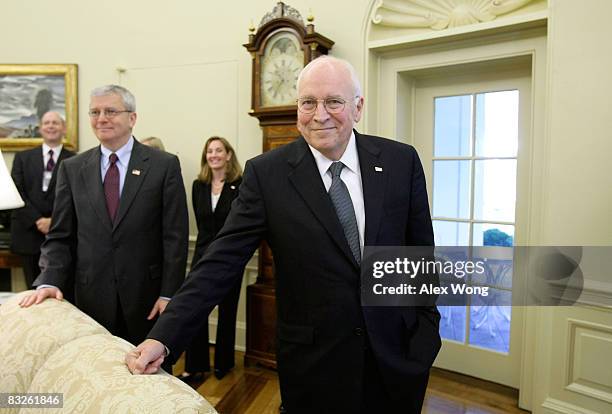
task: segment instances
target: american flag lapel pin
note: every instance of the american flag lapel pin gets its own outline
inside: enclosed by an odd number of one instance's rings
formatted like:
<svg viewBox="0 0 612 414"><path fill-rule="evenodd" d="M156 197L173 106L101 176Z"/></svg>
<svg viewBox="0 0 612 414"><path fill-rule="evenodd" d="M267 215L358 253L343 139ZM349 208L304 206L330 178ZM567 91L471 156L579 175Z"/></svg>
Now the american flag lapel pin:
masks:
<svg viewBox="0 0 612 414"><path fill-rule="evenodd" d="M141 174L141 171L137 169L133 169L135 170L132 170L132 174L138 176Z"/></svg>

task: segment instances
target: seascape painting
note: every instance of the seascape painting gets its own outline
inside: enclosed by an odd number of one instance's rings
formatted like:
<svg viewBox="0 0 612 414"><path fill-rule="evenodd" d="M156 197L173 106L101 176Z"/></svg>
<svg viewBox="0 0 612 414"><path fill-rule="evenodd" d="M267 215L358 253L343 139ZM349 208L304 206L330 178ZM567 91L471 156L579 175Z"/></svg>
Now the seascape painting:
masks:
<svg viewBox="0 0 612 414"><path fill-rule="evenodd" d="M64 119L66 118L65 85L65 79L63 75L0 75L0 138L36 138L40 137L38 129L40 119L47 111L55 111L61 114Z"/></svg>
<svg viewBox="0 0 612 414"><path fill-rule="evenodd" d="M6 151L20 151L41 145L42 139L39 130L39 123L42 116L49 111L56 111L66 120L66 134L63 141L68 149L76 150L78 141L77 78L77 64L0 64L0 148Z"/></svg>

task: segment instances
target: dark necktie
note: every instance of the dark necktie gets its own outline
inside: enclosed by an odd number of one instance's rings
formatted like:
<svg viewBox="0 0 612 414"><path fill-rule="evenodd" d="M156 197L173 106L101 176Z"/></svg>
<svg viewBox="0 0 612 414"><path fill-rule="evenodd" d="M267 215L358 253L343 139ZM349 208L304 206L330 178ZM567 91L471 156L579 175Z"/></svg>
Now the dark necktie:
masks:
<svg viewBox="0 0 612 414"><path fill-rule="evenodd" d="M104 183L104 190L108 212L112 223L114 222L119 204L119 193L120 177L118 168L116 164L118 157L115 153L109 155L110 164L105 176Z"/></svg>
<svg viewBox="0 0 612 414"><path fill-rule="evenodd" d="M329 169L332 175L332 182L329 190L329 194L334 205L335 209L351 251L358 264L361 259L361 254L359 238L359 234L356 217L352 201L347 187L340 177L341 172L344 167L343 162L333 162Z"/></svg>
<svg viewBox="0 0 612 414"><path fill-rule="evenodd" d="M49 157L48 161L46 165L46 169L45 170L49 172L52 172L55 166L55 162L53 158L54 152L53 154L53 150L50 149L48 152Z"/></svg>

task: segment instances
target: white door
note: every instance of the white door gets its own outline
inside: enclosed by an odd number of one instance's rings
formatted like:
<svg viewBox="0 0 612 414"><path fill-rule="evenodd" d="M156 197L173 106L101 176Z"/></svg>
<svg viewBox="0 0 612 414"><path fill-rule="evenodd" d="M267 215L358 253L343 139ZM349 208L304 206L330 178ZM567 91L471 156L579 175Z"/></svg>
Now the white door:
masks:
<svg viewBox="0 0 612 414"><path fill-rule="evenodd" d="M506 246L521 245L521 235L525 233L526 198L529 170L529 155L525 153L530 135L531 89L531 69L529 64L511 68L478 64L478 68L437 71L415 79L415 145L421 156L427 181L437 246L480 246L487 245ZM490 304L472 303L465 306L441 307L440 332L443 338L443 346L435 366L518 388L521 356L522 308L496 305L494 297ZM512 272L497 269L495 285L504 285L506 289L492 289L492 295L511 295Z"/></svg>

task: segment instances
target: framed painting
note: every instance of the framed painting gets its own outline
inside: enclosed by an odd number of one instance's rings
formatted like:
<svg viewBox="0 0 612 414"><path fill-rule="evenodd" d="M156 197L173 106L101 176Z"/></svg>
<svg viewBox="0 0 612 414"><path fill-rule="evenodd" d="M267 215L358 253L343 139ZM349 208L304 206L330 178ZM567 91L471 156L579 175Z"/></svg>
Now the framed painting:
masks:
<svg viewBox="0 0 612 414"><path fill-rule="evenodd" d="M42 141L39 131L40 118L48 111L56 111L66 120L66 132L63 144L69 149L77 151L78 144L77 74L77 64L0 64L0 148L6 151L19 151L41 145Z"/></svg>

